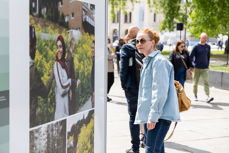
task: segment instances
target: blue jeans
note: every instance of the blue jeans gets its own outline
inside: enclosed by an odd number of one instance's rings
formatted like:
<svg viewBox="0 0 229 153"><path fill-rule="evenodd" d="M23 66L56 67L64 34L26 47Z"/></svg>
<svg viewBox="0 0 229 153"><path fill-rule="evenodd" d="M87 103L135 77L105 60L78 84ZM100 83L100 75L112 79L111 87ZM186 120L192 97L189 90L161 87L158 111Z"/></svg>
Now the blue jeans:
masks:
<svg viewBox="0 0 229 153"><path fill-rule="evenodd" d="M167 133L169 129L171 122L172 121L161 119L159 119L159 120L156 124L155 128L152 130L148 130L147 128L147 124L144 124L144 128L146 137L146 144L145 153L163 153L165 152L164 147L164 140Z"/></svg>
<svg viewBox="0 0 229 153"><path fill-rule="evenodd" d="M180 82L184 88L185 78L186 68L182 67L180 69L179 67L176 73L175 80Z"/></svg>
<svg viewBox="0 0 229 153"><path fill-rule="evenodd" d="M139 151L140 140L139 137L140 133L140 129L139 125L135 124L134 124L137 108L138 94L138 90L134 89L130 89L130 88L127 90L125 90L125 94L127 99L128 107L128 113L130 117L129 121L129 125L131 138L132 147L134 151Z"/></svg>

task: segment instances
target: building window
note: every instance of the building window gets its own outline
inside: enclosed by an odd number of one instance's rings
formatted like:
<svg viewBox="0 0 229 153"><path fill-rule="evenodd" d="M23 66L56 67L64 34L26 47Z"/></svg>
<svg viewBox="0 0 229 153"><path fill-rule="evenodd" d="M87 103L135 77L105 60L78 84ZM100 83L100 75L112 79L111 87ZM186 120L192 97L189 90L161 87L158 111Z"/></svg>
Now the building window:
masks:
<svg viewBox="0 0 229 153"><path fill-rule="evenodd" d="M113 20L112 19L112 23L119 23L120 15L119 11L115 16Z"/></svg>
<svg viewBox="0 0 229 153"><path fill-rule="evenodd" d="M133 13L129 12L129 23L133 22L132 21L132 14Z"/></svg>
<svg viewBox="0 0 229 153"><path fill-rule="evenodd" d="M112 23L115 23L116 17L116 16L112 19Z"/></svg>
<svg viewBox="0 0 229 153"><path fill-rule="evenodd" d="M63 0L60 0L59 5L61 8L63 5Z"/></svg>
<svg viewBox="0 0 229 153"><path fill-rule="evenodd" d="M32 6L34 9L36 5L35 2L32 2Z"/></svg>
<svg viewBox="0 0 229 153"><path fill-rule="evenodd" d="M74 13L71 13L71 19L74 19Z"/></svg>
<svg viewBox="0 0 229 153"><path fill-rule="evenodd" d="M68 16L65 16L65 21L67 24L68 20Z"/></svg>
<svg viewBox="0 0 229 153"><path fill-rule="evenodd" d="M128 33L128 29L125 30L125 35L129 34Z"/></svg>
<svg viewBox="0 0 229 153"><path fill-rule="evenodd" d="M126 13L124 16L124 23L128 23L128 15Z"/></svg>
<svg viewBox="0 0 229 153"><path fill-rule="evenodd" d="M156 13L154 13L154 22L156 22Z"/></svg>
<svg viewBox="0 0 229 153"><path fill-rule="evenodd" d="M113 31L113 42L116 40L118 40L118 31L119 30L115 29Z"/></svg>

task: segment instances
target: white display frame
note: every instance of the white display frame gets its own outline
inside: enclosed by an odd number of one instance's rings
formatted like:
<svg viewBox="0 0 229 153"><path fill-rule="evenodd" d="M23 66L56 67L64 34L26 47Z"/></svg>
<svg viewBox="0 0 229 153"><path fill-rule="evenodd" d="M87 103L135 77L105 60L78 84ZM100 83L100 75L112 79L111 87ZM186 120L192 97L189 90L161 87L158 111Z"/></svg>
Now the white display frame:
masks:
<svg viewBox="0 0 229 153"><path fill-rule="evenodd" d="M10 102L10 136L9 149L10 153L29 153L29 61L29 0L10 0L9 3L10 12L9 13L9 27L10 61L10 91L9 96ZM83 2L87 2L95 5L95 51L95 112L94 135L94 153L106 153L106 106L107 70L106 40L107 38L107 7L108 5L107 0L80 0Z"/></svg>

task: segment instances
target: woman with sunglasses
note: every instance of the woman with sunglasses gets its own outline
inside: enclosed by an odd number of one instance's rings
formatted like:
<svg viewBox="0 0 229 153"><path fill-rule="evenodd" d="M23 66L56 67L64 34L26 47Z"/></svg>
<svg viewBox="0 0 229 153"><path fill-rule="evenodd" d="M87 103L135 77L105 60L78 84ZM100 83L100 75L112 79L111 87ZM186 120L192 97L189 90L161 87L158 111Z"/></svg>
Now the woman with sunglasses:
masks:
<svg viewBox="0 0 229 153"><path fill-rule="evenodd" d="M144 127L146 139L146 147L145 153L164 153L164 139L170 127L171 121L180 121L178 102L176 91L174 84L174 72L172 64L162 55L160 51L156 48L159 41L158 33L153 31L149 29L145 29L138 32L136 40L136 46L139 52L144 54L146 56L143 60L143 68L140 81L138 99L138 105L137 112L135 120L135 124L144 124Z"/></svg>
<svg viewBox="0 0 229 153"><path fill-rule="evenodd" d="M175 80L179 81L182 85L184 87L185 80L186 68L187 66L188 70L191 66L192 65L190 59L189 54L185 47L185 42L181 40L178 40L176 44L175 50L170 53L169 59L172 64L173 64L174 68L174 73L175 71L174 77L175 75Z"/></svg>

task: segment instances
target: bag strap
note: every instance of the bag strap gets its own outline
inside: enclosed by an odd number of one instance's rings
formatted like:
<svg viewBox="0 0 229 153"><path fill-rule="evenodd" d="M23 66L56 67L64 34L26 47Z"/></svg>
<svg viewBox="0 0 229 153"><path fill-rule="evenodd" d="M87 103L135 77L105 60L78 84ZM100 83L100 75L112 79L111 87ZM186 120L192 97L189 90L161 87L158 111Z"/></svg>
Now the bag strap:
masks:
<svg viewBox="0 0 229 153"><path fill-rule="evenodd" d="M169 140L173 135L176 127L177 126L177 122L176 121L172 132L167 139L163 140L165 141Z"/></svg>
<svg viewBox="0 0 229 153"><path fill-rule="evenodd" d="M181 59L186 69L188 69L188 68L185 62L181 56ZM179 52L180 56L182 55L180 54Z"/></svg>

